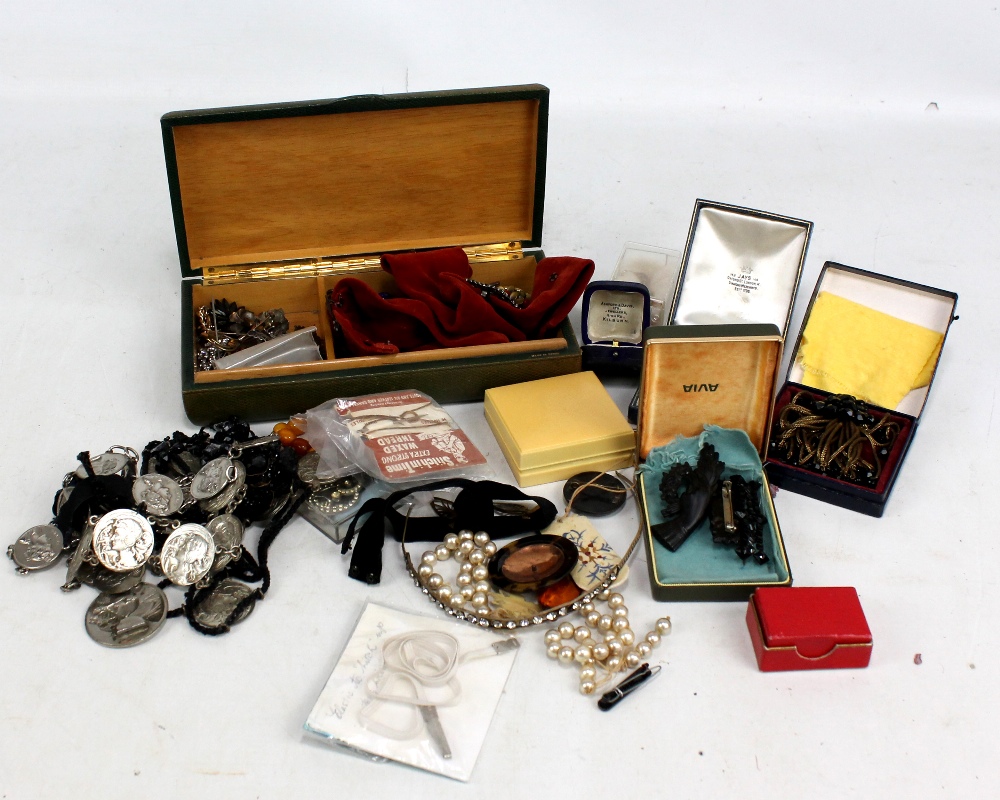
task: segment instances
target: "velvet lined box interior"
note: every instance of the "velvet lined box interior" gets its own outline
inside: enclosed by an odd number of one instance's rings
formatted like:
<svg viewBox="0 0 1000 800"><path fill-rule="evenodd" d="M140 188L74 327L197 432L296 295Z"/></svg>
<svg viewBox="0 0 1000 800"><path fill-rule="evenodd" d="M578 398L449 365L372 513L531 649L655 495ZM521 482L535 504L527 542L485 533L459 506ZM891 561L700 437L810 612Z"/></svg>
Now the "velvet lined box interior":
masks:
<svg viewBox="0 0 1000 800"><path fill-rule="evenodd" d="M198 283L191 286L193 310L222 298L247 307L257 313L273 308L283 308L291 328L315 326L325 349L326 359L322 361L229 370L194 371L194 383L217 383L256 377L311 374L370 365L453 359L500 353L552 351L566 348L566 339L559 336L521 342L412 352L386 356L350 356L337 352L326 308L327 291L335 287L342 276L328 275L315 277L257 281L208 286ZM537 264L533 255L520 259L470 264L475 279L485 283L497 282L507 286L516 286L530 294ZM381 292L393 292L395 284L389 273L374 269L367 272L351 274ZM192 327L192 341L196 341L196 315L188 322Z"/></svg>
<svg viewBox="0 0 1000 800"><path fill-rule="evenodd" d="M777 518L770 495L768 483L755 448L743 431L706 426L700 435L675 439L670 445L653 449L640 471L640 494L651 584L658 599L735 599L748 596L758 586L783 586L791 584L791 573ZM675 552L670 552L653 537L650 527L664 521L659 486L664 473L677 462L696 464L701 447L706 443L713 444L725 466L723 477L735 475L761 482L760 502L766 521L764 549L770 560L764 565L741 561L731 546L715 545L706 519Z"/></svg>

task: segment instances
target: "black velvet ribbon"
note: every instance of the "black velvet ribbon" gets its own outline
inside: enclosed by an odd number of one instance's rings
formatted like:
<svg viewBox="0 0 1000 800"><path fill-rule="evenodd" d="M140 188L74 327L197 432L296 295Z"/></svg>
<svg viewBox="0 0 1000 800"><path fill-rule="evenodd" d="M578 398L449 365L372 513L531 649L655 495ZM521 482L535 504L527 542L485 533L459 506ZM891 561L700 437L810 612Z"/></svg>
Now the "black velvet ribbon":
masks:
<svg viewBox="0 0 1000 800"><path fill-rule="evenodd" d="M77 456L88 477L84 479L75 479L71 493L56 515L55 510L61 491L57 493L53 504L54 524L62 533L65 546L70 546L75 532L83 529L89 516L93 514L101 515L117 508L133 508L132 481L119 475L100 476L95 474L88 452L84 451Z"/></svg>
<svg viewBox="0 0 1000 800"><path fill-rule="evenodd" d="M552 523L557 513L556 506L546 498L529 496L512 486L492 481L473 481L466 479L452 479L429 483L395 492L384 498L372 498L361 507L352 520L342 546L342 553L348 553L357 533L348 577L370 584L379 584L381 575L383 546L387 527L397 541L402 541L404 530L408 541L441 541L447 533L464 530L485 531L494 539L514 536L542 530ZM453 504L454 517L406 517L393 507L411 494L455 487L462 489ZM533 511L520 515L498 515L494 501L527 501L533 501L537 505Z"/></svg>

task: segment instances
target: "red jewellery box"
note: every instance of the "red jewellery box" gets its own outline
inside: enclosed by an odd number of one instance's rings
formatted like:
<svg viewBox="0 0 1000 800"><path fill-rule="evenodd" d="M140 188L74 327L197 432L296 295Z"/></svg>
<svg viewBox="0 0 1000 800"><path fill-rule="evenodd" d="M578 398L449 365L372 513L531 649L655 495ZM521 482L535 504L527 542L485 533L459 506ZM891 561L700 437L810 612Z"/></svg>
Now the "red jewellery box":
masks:
<svg viewBox="0 0 1000 800"><path fill-rule="evenodd" d="M750 599L746 619L760 671L800 670L867 667L872 651L872 636L855 589L851 587L798 587L757 589Z"/></svg>

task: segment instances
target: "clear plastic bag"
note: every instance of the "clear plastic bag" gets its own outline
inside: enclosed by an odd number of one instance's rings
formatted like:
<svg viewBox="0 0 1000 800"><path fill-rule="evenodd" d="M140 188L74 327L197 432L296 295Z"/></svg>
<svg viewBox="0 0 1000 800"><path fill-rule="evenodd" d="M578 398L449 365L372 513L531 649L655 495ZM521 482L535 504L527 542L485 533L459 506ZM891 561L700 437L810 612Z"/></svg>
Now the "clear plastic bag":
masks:
<svg viewBox="0 0 1000 800"><path fill-rule="evenodd" d="M486 459L442 407L427 395L412 389L332 400L307 412L306 438L320 456L317 477L339 477L360 468L376 479L397 486L413 483L452 478L482 479L493 476Z"/></svg>
<svg viewBox="0 0 1000 800"><path fill-rule="evenodd" d="M377 759L388 759L463 781L469 780L516 656L519 640L463 624L444 616L430 617L406 613L372 603L368 603L303 728L331 743Z"/></svg>

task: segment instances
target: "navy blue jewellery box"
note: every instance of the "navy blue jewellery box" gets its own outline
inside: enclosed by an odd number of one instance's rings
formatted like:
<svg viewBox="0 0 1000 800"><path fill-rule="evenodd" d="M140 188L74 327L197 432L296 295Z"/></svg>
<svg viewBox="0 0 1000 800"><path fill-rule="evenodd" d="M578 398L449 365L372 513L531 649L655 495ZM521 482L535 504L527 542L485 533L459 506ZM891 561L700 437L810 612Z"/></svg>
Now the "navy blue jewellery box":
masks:
<svg viewBox="0 0 1000 800"><path fill-rule="evenodd" d="M641 283L621 281L593 281L587 286L582 299L582 347L583 369L598 372L638 372L642 369L643 332L650 324L650 296L648 288Z"/></svg>

